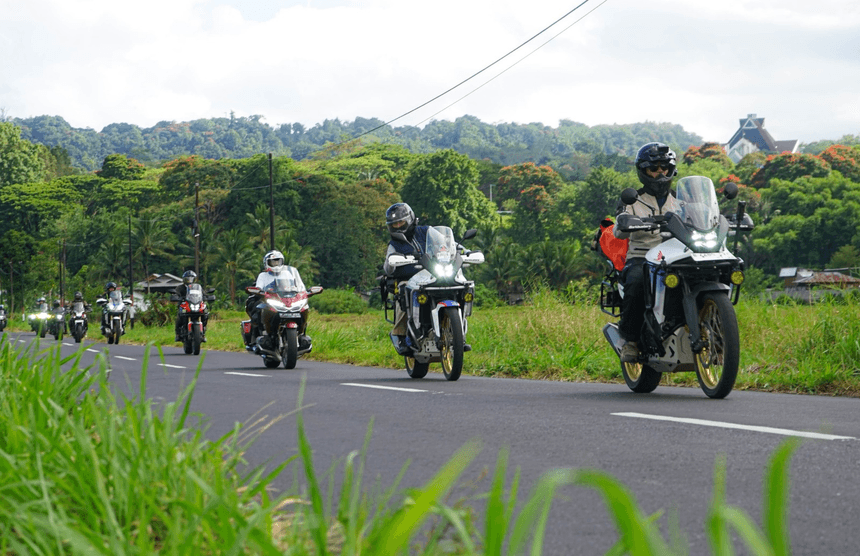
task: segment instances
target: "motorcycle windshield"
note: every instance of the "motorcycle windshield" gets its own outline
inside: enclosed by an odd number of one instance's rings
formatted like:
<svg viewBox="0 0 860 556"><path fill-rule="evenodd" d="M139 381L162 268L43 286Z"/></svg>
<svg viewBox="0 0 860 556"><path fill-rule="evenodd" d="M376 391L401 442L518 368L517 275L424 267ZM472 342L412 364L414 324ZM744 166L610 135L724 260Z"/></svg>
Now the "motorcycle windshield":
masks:
<svg viewBox="0 0 860 556"><path fill-rule="evenodd" d="M702 232L713 230L720 224L720 213L718 201L713 182L709 178L701 176L689 176L676 181L676 197L680 208L677 214L687 227Z"/></svg>
<svg viewBox="0 0 860 556"><path fill-rule="evenodd" d="M428 229L425 250L426 255L431 259L441 264L448 264L452 263L456 255L456 241L452 229L444 226L436 226Z"/></svg>
<svg viewBox="0 0 860 556"><path fill-rule="evenodd" d="M186 295L186 299L189 303L194 304L199 304L203 301L203 296L202 287L198 284L190 284L188 288Z"/></svg>
<svg viewBox="0 0 860 556"><path fill-rule="evenodd" d="M295 276L288 268L283 268L273 274L269 283L265 289L269 291L277 293L280 297L290 297L294 296L305 287Z"/></svg>
<svg viewBox="0 0 860 556"><path fill-rule="evenodd" d="M83 313L85 312L85 308L83 302L74 302L72 305L72 311L77 314Z"/></svg>
<svg viewBox="0 0 860 556"><path fill-rule="evenodd" d="M108 306L110 310L114 311L121 310L124 308L121 291L115 290L110 292L109 293Z"/></svg>
<svg viewBox="0 0 860 556"><path fill-rule="evenodd" d="M44 313L48 312L48 304L46 303L42 303L39 305L38 312Z"/></svg>

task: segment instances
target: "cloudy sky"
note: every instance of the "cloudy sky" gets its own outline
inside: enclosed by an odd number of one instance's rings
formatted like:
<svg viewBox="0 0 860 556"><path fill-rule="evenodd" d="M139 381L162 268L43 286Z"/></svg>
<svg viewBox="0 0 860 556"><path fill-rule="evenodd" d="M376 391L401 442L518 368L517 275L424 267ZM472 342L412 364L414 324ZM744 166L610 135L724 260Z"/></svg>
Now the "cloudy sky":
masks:
<svg viewBox="0 0 860 556"><path fill-rule="evenodd" d="M201 118L260 115L271 125L298 122L310 127L327 119L378 118L385 121L395 120L486 68L561 18L555 25L455 90L393 122L393 126L422 125L433 119L450 120L468 114L487 122L543 123L555 127L562 118L591 125L652 121L678 124L710 141L727 141L746 114L757 113L775 138L810 142L860 134L860 3L848 0L588 0L572 13L581 0L0 0L0 115L21 118L43 115L60 115L74 127L101 130L106 124L124 122L147 128L162 120L184 121Z"/></svg>

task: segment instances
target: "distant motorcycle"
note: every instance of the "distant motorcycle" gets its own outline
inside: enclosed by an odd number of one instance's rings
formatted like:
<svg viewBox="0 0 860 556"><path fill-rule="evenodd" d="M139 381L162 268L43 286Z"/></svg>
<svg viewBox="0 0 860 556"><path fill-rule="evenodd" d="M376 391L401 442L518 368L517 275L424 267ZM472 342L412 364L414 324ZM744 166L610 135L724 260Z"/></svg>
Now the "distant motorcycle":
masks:
<svg viewBox="0 0 860 556"><path fill-rule="evenodd" d="M124 328L128 317L128 308L133 302L129 299L123 299L120 290L116 290L109 292L108 298L100 298L95 302L102 307L103 314L102 323L102 334L108 338L108 344L120 344L120 338L125 332Z"/></svg>
<svg viewBox="0 0 860 556"><path fill-rule="evenodd" d="M60 305L59 301L56 301L48 319L47 325L48 333L54 336L57 341L61 341L66 331L65 312L64 308Z"/></svg>
<svg viewBox="0 0 860 556"><path fill-rule="evenodd" d="M382 293L386 318L390 323L395 322L388 318L388 311L394 309L394 303L400 303L407 316L408 340L412 347L412 353L404 356L407 373L412 378L423 378L427 374L430 362L441 362L444 376L448 381L457 381L461 374L464 354L466 350L467 317L471 316L475 284L464 276L463 269L468 266L484 263L484 254L479 251L463 251L455 239L452 229L443 225L428 228L426 244L419 246L420 258L410 255L392 255L388 257L389 265L396 267L418 263L423 268L410 278L404 288L400 288L393 279L387 277ZM462 240L470 239L476 235L476 230L467 230ZM389 290L395 294L392 300L388 298Z"/></svg>
<svg viewBox="0 0 860 556"><path fill-rule="evenodd" d="M262 323L266 333L257 340L252 337L250 320L242 321L242 336L246 350L262 357L267 368L276 368L281 362L287 370L295 368L298 358L302 355L310 352L313 346L311 340L306 334L309 307L308 300L311 296L321 293L324 287L314 286L307 290L299 291L289 271L284 270L276 276L271 287L264 290L255 286L244 288L248 294L256 297L255 303L260 311Z"/></svg>
<svg viewBox="0 0 860 556"><path fill-rule="evenodd" d="M0 307L0 332L2 332L5 328L7 324L7 316L5 308Z"/></svg>
<svg viewBox="0 0 860 556"><path fill-rule="evenodd" d="M68 329L74 338L76 343L80 343L87 333L88 329L88 323L87 308L84 302L80 301L74 301L71 305L67 312L69 316L68 323Z"/></svg>
<svg viewBox="0 0 860 556"><path fill-rule="evenodd" d="M215 289L209 289L206 295L199 283L192 283L187 286L187 291L184 299L174 294L169 299L173 302L178 302L178 318L180 319L179 336L186 354L200 355L201 343L205 340L205 331L204 316L208 315L207 301L214 301L215 297L211 294Z"/></svg>
<svg viewBox="0 0 860 556"><path fill-rule="evenodd" d="M47 302L42 302L35 311L27 315L27 319L32 331L37 333L42 338L46 337L48 330L48 324L50 317L49 308Z"/></svg>

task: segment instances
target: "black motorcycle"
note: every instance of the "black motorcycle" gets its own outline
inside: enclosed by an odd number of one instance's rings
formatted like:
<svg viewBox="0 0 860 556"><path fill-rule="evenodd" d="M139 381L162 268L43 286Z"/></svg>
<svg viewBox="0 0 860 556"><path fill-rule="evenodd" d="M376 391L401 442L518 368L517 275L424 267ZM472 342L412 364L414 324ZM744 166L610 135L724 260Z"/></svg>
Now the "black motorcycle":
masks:
<svg viewBox="0 0 860 556"><path fill-rule="evenodd" d="M128 308L133 302L129 299L123 299L121 292L119 290L110 291L107 298L100 298L95 302L102 307L103 312L102 319L102 334L108 338L108 344L119 344L121 336L125 334L125 327L128 317Z"/></svg>
<svg viewBox="0 0 860 556"><path fill-rule="evenodd" d="M65 311L58 301L56 301L50 314L47 323L47 330L57 341L61 341L66 331Z"/></svg>

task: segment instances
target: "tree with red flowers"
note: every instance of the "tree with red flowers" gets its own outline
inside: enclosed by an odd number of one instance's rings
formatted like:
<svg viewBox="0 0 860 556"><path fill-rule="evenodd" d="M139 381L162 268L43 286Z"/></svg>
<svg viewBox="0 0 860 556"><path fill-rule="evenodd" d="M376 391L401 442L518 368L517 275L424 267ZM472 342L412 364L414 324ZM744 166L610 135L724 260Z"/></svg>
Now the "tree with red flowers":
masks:
<svg viewBox="0 0 860 556"><path fill-rule="evenodd" d="M800 153L791 153L785 152L781 154L768 156L764 165L753 174L750 185L757 189L765 187L771 179L776 178L788 181L793 181L803 176L820 177L825 177L829 175L831 168L827 161L817 156Z"/></svg>
<svg viewBox="0 0 860 556"><path fill-rule="evenodd" d="M831 145L818 156L829 163L832 169L839 171L842 175L855 182L860 182L860 146Z"/></svg>

